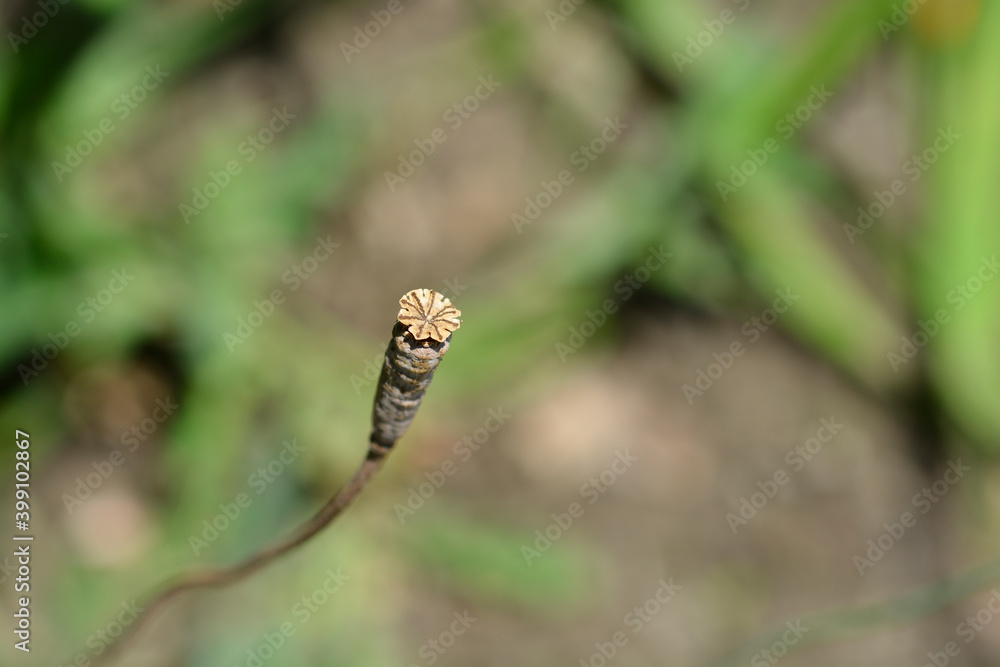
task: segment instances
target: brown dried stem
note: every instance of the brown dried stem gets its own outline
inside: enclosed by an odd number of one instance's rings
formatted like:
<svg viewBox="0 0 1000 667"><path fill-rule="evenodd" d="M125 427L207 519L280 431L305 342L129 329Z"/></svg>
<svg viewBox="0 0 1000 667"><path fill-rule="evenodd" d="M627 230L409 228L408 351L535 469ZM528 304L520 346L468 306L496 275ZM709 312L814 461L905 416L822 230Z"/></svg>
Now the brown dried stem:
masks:
<svg viewBox="0 0 1000 667"><path fill-rule="evenodd" d="M378 471L394 445L410 425L437 366L449 347L451 333L459 327L460 312L443 296L431 290L422 289L409 292L399 301L401 306L386 354L373 408L372 429L367 456L352 478L319 510L291 536L254 554L233 566L196 571L183 576L149 601L127 629L109 644L101 657L101 664L109 662L153 615L173 599L188 591L225 586L238 581L261 569L309 540L337 518L352 502Z"/></svg>
<svg viewBox="0 0 1000 667"><path fill-rule="evenodd" d="M132 624L107 646L107 650L102 654L100 663L95 660L92 664L104 664L110 661L138 631L166 604L183 593L199 589L219 587L234 583L258 571L312 538L341 514L354 500L382 466L391 449L372 442L369 446L368 454L351 479L321 508L291 536L254 554L243 561L232 566L195 571L183 576L146 603Z"/></svg>

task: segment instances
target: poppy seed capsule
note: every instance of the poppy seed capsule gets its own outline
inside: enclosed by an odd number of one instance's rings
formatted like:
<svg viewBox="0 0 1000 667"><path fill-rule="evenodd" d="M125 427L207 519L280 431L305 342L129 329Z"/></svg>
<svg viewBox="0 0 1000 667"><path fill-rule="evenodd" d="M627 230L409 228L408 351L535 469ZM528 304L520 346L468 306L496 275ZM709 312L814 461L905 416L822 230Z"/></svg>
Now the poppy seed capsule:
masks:
<svg viewBox="0 0 1000 667"><path fill-rule="evenodd" d="M435 370L449 348L451 332L458 329L460 312L443 296L431 290L415 290L406 294L400 301L401 309L386 352L374 404L371 441L385 448L391 447L408 429L418 409Z"/></svg>

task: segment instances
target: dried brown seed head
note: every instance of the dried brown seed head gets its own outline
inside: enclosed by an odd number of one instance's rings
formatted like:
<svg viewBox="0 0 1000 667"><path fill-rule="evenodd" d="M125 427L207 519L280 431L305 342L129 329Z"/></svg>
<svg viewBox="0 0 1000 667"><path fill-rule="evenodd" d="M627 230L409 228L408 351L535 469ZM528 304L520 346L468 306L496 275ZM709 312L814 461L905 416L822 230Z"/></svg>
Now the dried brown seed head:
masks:
<svg viewBox="0 0 1000 667"><path fill-rule="evenodd" d="M397 317L398 321L407 326L410 334L416 341L430 338L443 343L451 333L459 328L461 312L451 304L450 300L436 291L425 289L417 289L409 292L399 300L401 308Z"/></svg>

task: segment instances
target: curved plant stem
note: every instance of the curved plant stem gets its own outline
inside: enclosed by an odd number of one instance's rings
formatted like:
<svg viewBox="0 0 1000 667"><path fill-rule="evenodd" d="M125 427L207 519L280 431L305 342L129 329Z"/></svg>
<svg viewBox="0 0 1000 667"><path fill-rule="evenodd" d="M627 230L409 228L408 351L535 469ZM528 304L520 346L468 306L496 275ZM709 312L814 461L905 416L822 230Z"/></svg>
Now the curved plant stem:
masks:
<svg viewBox="0 0 1000 667"><path fill-rule="evenodd" d="M368 454L351 479L321 508L305 523L286 539L261 550L240 562L228 567L193 571L183 576L147 602L131 625L108 645L99 662L95 660L92 664L107 664L137 632L163 607L183 593L197 589L221 587L238 581L263 568L309 540L335 520L354 500L382 466L391 448L372 442L369 446Z"/></svg>
<svg viewBox="0 0 1000 667"><path fill-rule="evenodd" d="M372 429L367 456L353 476L333 497L291 536L229 567L197 570L183 576L147 602L131 624L109 644L96 663L108 663L153 615L174 598L187 591L225 586L245 578L311 539L344 511L378 471L394 445L405 433L417 412L434 372L450 345L451 333L459 328L461 312L446 298L433 290L419 289L407 293L399 302L400 309L386 353L373 408Z"/></svg>

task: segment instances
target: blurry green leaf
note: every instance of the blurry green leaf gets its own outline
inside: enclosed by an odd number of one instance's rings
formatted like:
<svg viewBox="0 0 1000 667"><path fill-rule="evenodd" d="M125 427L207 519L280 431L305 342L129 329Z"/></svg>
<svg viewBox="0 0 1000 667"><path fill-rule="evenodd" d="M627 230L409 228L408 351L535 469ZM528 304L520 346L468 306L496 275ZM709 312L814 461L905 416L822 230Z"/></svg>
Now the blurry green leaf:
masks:
<svg viewBox="0 0 1000 667"><path fill-rule="evenodd" d="M484 604L511 603L549 612L577 610L595 601L593 547L581 544L576 536L565 536L528 565L521 551L523 545L531 546L534 539L436 508L433 515L429 514L413 524L414 529L400 533L407 553L435 579L462 595L472 595L482 600Z"/></svg>
<svg viewBox="0 0 1000 667"><path fill-rule="evenodd" d="M940 156L927 170L929 201L919 240L919 254L914 276L921 321L937 323L939 330L930 340L931 374L946 405L980 444L995 453L1000 449L1000 285L995 264L1000 257L1000 225L996 224L1000 201L997 179L1000 169L1000 89L1000 6L983 2L981 20L973 40L957 50L935 54L931 79L935 92L929 97L937 102L935 114L926 120L924 138L919 145ZM911 339L928 327L913 321ZM958 135L951 146L941 139L950 132Z"/></svg>

